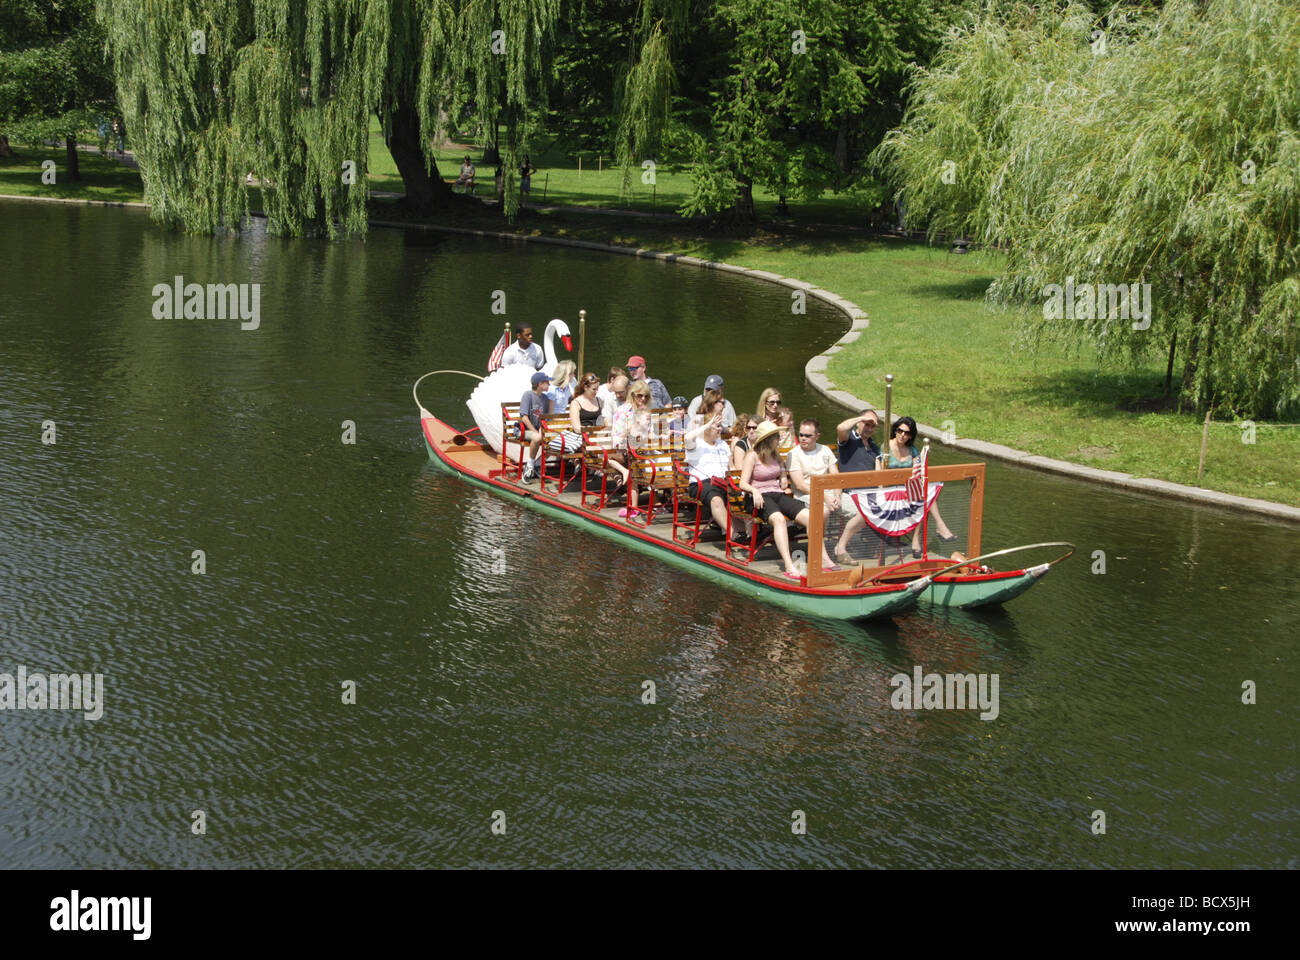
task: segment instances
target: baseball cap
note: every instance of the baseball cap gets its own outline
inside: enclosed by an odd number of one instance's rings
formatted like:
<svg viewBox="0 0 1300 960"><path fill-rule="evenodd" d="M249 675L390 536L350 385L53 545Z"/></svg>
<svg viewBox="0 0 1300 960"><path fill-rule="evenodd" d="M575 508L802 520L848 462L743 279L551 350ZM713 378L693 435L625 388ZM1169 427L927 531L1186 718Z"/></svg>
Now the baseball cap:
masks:
<svg viewBox="0 0 1300 960"><path fill-rule="evenodd" d="M551 381L551 376L543 371L538 371L532 375L531 382L533 386L535 386L541 383Z"/></svg>
<svg viewBox="0 0 1300 960"><path fill-rule="evenodd" d="M639 367L644 367L646 363L645 359L637 354L633 356L629 357L625 365L626 368Z"/></svg>
<svg viewBox="0 0 1300 960"><path fill-rule="evenodd" d="M721 376L714 374L707 377L704 386L704 390L721 390L724 386L724 381Z"/></svg>
<svg viewBox="0 0 1300 960"><path fill-rule="evenodd" d="M686 400L684 396L674 396L671 401L671 405L674 407L686 407Z"/></svg>

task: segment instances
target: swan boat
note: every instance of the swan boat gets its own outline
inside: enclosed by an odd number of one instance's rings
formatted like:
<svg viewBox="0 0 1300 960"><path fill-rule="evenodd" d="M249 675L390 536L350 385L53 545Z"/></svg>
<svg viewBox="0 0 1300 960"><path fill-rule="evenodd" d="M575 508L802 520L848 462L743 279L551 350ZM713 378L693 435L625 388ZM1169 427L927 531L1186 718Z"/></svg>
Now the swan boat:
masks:
<svg viewBox="0 0 1300 960"><path fill-rule="evenodd" d="M961 559L929 557L909 562L885 563L883 552L869 567L862 563L854 570L822 570L816 545L822 544L822 515L814 510L807 539L809 557L805 574L798 582L784 578L782 565L772 549L761 550L751 563L741 564L729 558L721 540L700 539L693 547L674 539L672 522L638 525L619 519L614 508L595 511L582 506L580 493L569 486L557 493L511 478L498 451L502 429L499 403L516 401L526 386L502 401L487 400L496 394L476 388L470 406L478 426L463 430L433 415L419 400L417 389L426 374L412 387L428 456L435 469L482 489L759 600L807 615L834 619L859 620L888 617L920 605L969 608L1003 603L1024 593L1056 564L1074 552L1073 545L1064 543L1034 544ZM969 484L971 501L970 523L965 547L978 555L982 509L984 464L931 467L935 480ZM856 485L869 484L876 490L888 490L906 482L908 469L812 477L813 502L830 489L852 490ZM995 571L983 561L1028 550L1067 546L1068 552L1052 561L1028 567ZM552 332L568 336L560 320L547 327L547 361L553 366ZM485 427L493 427L497 443L488 442ZM507 443L507 457L517 456L516 444ZM489 402L498 402L494 418L487 416Z"/></svg>

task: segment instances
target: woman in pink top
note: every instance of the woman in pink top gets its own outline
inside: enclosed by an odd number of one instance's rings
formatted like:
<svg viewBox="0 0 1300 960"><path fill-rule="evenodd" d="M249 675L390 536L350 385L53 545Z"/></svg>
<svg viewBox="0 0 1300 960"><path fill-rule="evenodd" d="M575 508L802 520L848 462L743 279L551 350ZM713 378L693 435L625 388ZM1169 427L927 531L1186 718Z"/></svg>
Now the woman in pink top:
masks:
<svg viewBox="0 0 1300 960"><path fill-rule="evenodd" d="M773 539L784 564L787 579L800 580L801 576L791 557L789 546L788 522L792 520L806 528L809 521L809 509L799 500L783 492L784 462L777 452L781 429L775 422L767 421L759 425L752 448L745 456L738 486L752 498L753 506L773 528ZM839 569L828 563L826 569Z"/></svg>

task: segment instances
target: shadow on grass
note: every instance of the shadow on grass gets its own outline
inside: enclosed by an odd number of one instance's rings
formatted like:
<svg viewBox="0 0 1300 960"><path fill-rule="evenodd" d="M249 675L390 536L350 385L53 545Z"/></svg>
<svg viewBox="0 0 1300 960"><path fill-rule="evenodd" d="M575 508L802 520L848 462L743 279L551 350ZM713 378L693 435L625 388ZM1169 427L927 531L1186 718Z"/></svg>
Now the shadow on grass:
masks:
<svg viewBox="0 0 1300 960"><path fill-rule="evenodd" d="M919 284L908 287L905 292L920 297L943 300L964 300L982 303L993 278L987 275L953 279L947 282Z"/></svg>
<svg viewBox="0 0 1300 960"><path fill-rule="evenodd" d="M1069 408L1091 417L1132 420L1135 409L1155 409L1169 416L1171 420L1191 420L1196 418L1176 413L1159 402L1163 396L1164 384L1163 377L1157 374L1130 370L1099 370L1079 369L1050 373L1028 378L1008 388L1008 399L1030 407Z"/></svg>

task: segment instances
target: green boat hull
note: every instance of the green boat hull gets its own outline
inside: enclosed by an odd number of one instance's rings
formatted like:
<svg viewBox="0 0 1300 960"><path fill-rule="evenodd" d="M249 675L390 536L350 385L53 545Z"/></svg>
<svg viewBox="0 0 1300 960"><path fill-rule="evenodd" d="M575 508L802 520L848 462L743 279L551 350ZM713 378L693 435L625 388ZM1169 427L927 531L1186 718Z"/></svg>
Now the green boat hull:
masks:
<svg viewBox="0 0 1300 960"><path fill-rule="evenodd" d="M925 586L919 583L903 590L866 594L850 594L842 596L810 595L769 587L739 574L730 574L708 564L679 556L672 548L613 531L600 524L586 522L569 511L529 496L516 496L517 500L529 508L645 554L749 597L806 615L845 620L863 620L890 616L908 610L916 605ZM440 471L500 496L502 489L471 474L454 469L438 455L426 435L425 441L430 460Z"/></svg>
<svg viewBox="0 0 1300 960"><path fill-rule="evenodd" d="M923 591L920 602L932 606L956 607L967 609L1003 603L1019 596L1035 584L1047 571L1049 565L1044 564L1037 567L1029 568L1013 576L1006 576L995 579L950 581L942 578Z"/></svg>

